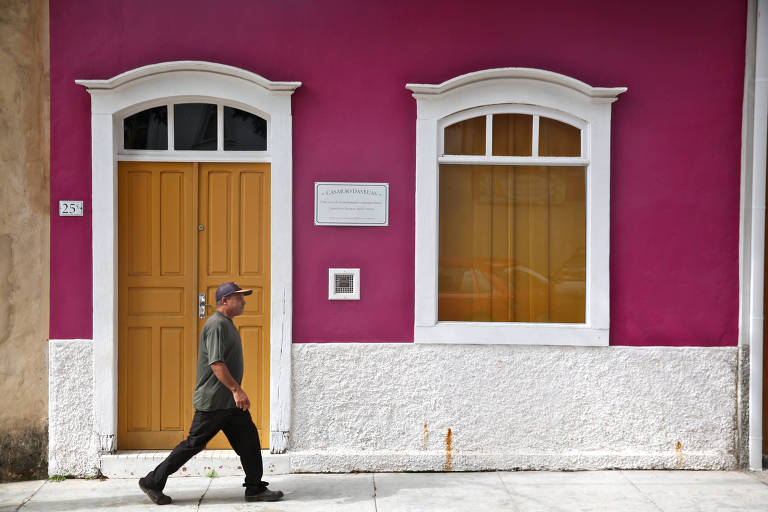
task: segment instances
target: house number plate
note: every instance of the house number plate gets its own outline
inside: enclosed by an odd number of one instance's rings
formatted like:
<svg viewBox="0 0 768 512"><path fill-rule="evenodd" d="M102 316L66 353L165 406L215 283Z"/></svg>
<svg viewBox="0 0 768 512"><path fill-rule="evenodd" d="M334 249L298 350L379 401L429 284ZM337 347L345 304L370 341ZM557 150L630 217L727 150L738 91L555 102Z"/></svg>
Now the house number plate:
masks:
<svg viewBox="0 0 768 512"><path fill-rule="evenodd" d="M59 203L59 216L83 216L83 201L67 200L60 200Z"/></svg>

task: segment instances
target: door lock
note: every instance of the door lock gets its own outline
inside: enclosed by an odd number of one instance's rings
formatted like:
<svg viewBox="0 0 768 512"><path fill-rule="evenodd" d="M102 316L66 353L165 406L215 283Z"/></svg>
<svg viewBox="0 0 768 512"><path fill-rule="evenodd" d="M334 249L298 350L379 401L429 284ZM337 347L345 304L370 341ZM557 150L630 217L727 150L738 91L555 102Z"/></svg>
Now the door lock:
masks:
<svg viewBox="0 0 768 512"><path fill-rule="evenodd" d="M206 296L204 293L200 293L202 294L199 294L199 300L198 304L199 308L199 318L202 319L206 317L206 306L208 306L206 303Z"/></svg>

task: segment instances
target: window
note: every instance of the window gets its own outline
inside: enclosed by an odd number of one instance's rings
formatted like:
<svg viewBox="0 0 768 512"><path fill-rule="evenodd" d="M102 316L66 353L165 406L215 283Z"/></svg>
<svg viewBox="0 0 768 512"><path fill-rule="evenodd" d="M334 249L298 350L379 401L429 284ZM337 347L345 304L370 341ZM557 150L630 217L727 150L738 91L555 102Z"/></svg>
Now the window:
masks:
<svg viewBox="0 0 768 512"><path fill-rule="evenodd" d="M416 236L415 341L437 343L487 343L607 345L609 321L609 207L610 105L625 88L595 88L569 77L541 70L510 68L471 73L437 85L408 85L417 101Z"/></svg>
<svg viewBox="0 0 768 512"><path fill-rule="evenodd" d="M152 150L197 152L202 151L258 151L265 152L267 148L267 119L255 114L235 107L212 103L189 102L157 106L134 113L123 118L122 124L123 134L123 144L122 151L127 154L133 151Z"/></svg>
<svg viewBox="0 0 768 512"><path fill-rule="evenodd" d="M542 322L563 323L583 323L585 319L586 241L586 224L585 166L582 157L581 128L540 115L498 112L474 117L447 125L443 130L443 149L439 167L438 262L438 321ZM492 156L532 156L529 165L492 165ZM471 269L475 276L475 287L466 287L466 280L457 288L457 268ZM562 160L559 165L535 165L539 156L576 157ZM474 155L473 163L465 163L451 156Z"/></svg>
<svg viewBox="0 0 768 512"><path fill-rule="evenodd" d="M168 110L167 106L161 106L141 111L124 119L124 149L137 149L168 150Z"/></svg>
<svg viewBox="0 0 768 512"><path fill-rule="evenodd" d="M236 108L224 106L224 150L229 151L241 150L254 151L266 151L267 129L266 120L260 117Z"/></svg>
<svg viewBox="0 0 768 512"><path fill-rule="evenodd" d="M215 104L195 103L186 103L173 105L174 115L174 150L217 150L217 109Z"/></svg>

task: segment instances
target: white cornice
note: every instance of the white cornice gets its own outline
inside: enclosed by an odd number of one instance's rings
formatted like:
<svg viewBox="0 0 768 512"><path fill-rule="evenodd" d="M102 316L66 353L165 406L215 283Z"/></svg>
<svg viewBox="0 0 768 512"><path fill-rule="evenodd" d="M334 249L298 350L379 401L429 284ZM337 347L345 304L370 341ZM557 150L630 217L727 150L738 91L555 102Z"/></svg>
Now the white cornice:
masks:
<svg viewBox="0 0 768 512"><path fill-rule="evenodd" d="M155 76L166 73L181 72L195 72L216 73L241 79L258 85L268 91L275 93L292 93L301 86L301 82L277 82L271 81L257 74L237 67L204 61L174 61L148 65L125 72L105 80L78 80L74 82L85 87L90 91L111 90L148 76Z"/></svg>
<svg viewBox="0 0 768 512"><path fill-rule="evenodd" d="M474 72L455 77L440 84L406 84L406 88L412 91L415 98L426 98L444 93L462 87L488 81L505 80L532 80L551 84L567 88L578 92L590 98L595 102L614 102L618 95L628 90L624 87L605 88L601 87L593 87L577 79L553 72L539 69L510 67L491 69Z"/></svg>

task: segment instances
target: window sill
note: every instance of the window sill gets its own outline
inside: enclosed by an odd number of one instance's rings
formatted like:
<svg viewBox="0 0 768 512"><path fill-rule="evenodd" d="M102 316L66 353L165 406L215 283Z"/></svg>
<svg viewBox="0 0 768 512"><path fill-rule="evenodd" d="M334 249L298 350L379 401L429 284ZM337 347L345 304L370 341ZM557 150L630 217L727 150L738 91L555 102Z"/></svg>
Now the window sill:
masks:
<svg viewBox="0 0 768 512"><path fill-rule="evenodd" d="M609 329L592 327L584 324L543 324L521 323L485 322L439 322L435 325L414 327L414 343L451 344L489 344L544 345L596 346L607 346L609 342Z"/></svg>

